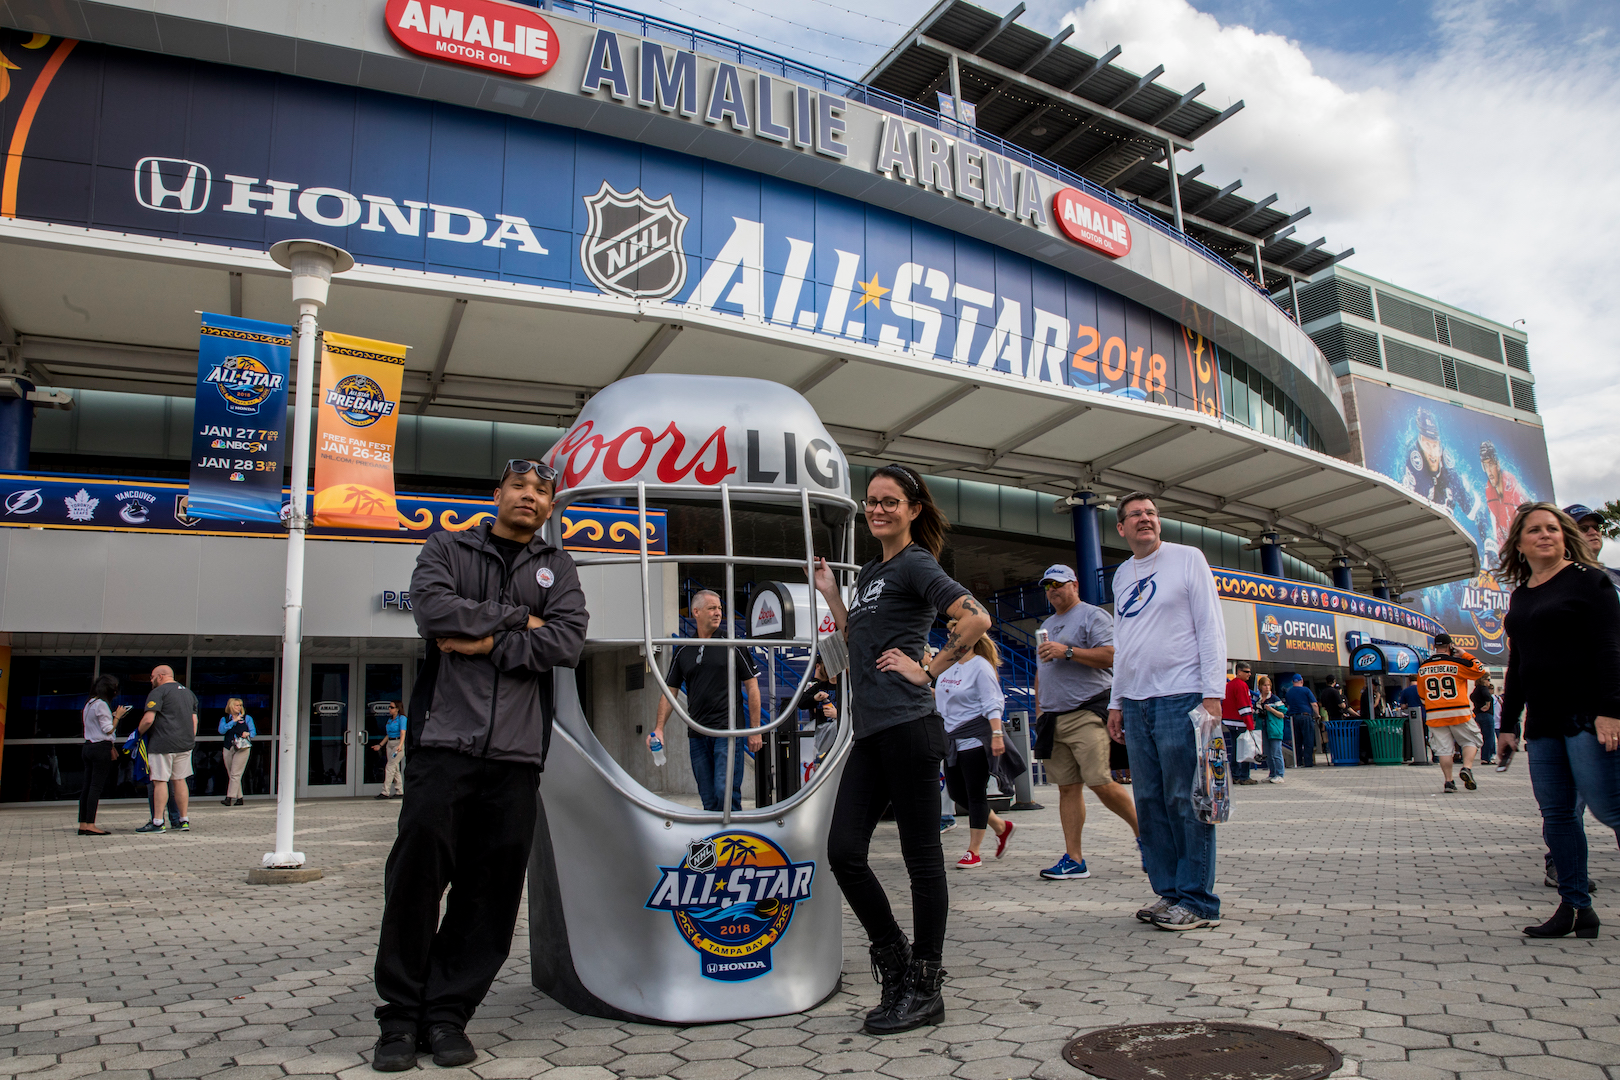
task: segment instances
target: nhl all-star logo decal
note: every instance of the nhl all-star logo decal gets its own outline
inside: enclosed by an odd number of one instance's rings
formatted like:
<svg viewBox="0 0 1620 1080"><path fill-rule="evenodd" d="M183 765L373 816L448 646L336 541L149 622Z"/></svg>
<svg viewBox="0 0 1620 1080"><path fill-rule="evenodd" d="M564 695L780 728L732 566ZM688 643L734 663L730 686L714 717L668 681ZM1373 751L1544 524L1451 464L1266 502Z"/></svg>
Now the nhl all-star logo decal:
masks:
<svg viewBox="0 0 1620 1080"><path fill-rule="evenodd" d="M604 292L635 299L669 299L680 292L687 278L687 260L682 245L682 236L689 219L675 208L673 194L653 201L639 187L628 193L620 193L605 180L596 194L583 198L590 216L580 249L582 265L589 280Z"/></svg>

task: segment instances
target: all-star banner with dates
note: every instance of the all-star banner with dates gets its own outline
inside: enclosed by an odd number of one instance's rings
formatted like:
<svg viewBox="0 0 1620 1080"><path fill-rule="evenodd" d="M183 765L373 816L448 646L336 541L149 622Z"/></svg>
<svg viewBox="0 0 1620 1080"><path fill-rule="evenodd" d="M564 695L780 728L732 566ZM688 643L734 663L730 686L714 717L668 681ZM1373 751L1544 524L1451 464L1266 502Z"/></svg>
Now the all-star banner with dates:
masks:
<svg viewBox="0 0 1620 1080"><path fill-rule="evenodd" d="M326 331L323 336L321 391L318 407L314 483L314 526L397 531L398 527L393 467L398 414L406 350L405 346Z"/></svg>
<svg viewBox="0 0 1620 1080"><path fill-rule="evenodd" d="M281 508L288 379L292 330L289 326L214 314L202 314L188 503L192 517L214 520L278 522Z"/></svg>

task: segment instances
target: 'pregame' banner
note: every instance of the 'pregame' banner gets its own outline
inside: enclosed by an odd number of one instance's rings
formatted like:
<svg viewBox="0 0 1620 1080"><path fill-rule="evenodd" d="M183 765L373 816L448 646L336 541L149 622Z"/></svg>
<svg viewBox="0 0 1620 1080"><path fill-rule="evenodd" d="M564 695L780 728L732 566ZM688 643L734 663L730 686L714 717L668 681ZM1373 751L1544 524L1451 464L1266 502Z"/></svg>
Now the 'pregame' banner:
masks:
<svg viewBox="0 0 1620 1080"><path fill-rule="evenodd" d="M314 526L398 531L393 464L406 346L327 332L323 336L321 395L319 403L314 481Z"/></svg>
<svg viewBox="0 0 1620 1080"><path fill-rule="evenodd" d="M289 326L206 313L202 317L188 500L192 516L212 520L278 522L282 503L283 449L287 412L287 389L292 330Z"/></svg>

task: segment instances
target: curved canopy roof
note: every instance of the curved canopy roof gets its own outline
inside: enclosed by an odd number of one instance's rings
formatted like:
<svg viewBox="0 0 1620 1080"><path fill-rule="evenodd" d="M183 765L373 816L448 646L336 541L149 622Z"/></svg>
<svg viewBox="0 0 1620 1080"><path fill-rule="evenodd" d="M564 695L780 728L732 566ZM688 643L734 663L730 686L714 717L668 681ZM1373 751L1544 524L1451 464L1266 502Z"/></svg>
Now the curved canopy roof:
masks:
<svg viewBox="0 0 1620 1080"><path fill-rule="evenodd" d="M936 473L1066 495L1083 488L1116 493L1139 488L1156 493L1167 515L1253 536L1273 530L1292 537L1291 552L1320 567L1341 552L1355 560L1360 587L1380 576L1405 589L1470 577L1477 569L1476 544L1448 514L1383 476L1212 416L936 361L693 308L413 271L362 266L335 279L324 323L331 328L408 344L404 409L416 412L566 427L594 392L625 376L648 372L735 375L774 380L804 393L852 462L879 464L898 459ZM285 321L292 319L288 277L265 255L218 247L7 220L0 223L1 344L40 385L191 395L196 375L197 309Z"/></svg>

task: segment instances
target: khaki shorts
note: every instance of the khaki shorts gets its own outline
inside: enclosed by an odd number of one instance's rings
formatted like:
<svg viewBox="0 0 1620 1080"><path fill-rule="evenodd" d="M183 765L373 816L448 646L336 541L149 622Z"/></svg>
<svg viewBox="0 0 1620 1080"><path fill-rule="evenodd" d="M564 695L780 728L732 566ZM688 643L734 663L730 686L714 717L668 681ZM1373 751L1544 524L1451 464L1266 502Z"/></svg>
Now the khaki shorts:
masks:
<svg viewBox="0 0 1620 1080"><path fill-rule="evenodd" d="M1459 747L1468 746L1479 748L1483 745L1482 733L1475 720L1471 719L1461 724L1429 727L1429 741L1432 751L1443 757L1456 752Z"/></svg>
<svg viewBox="0 0 1620 1080"><path fill-rule="evenodd" d="M148 758L148 769L151 780L164 782L189 778L193 775L191 751L167 754L150 754Z"/></svg>
<svg viewBox="0 0 1620 1080"><path fill-rule="evenodd" d="M1056 715L1055 722L1052 756L1047 763L1047 772L1051 781L1061 786L1081 784L1094 787L1112 783L1112 777L1109 765L1111 741L1107 731L1106 719L1086 710L1077 710Z"/></svg>

